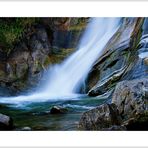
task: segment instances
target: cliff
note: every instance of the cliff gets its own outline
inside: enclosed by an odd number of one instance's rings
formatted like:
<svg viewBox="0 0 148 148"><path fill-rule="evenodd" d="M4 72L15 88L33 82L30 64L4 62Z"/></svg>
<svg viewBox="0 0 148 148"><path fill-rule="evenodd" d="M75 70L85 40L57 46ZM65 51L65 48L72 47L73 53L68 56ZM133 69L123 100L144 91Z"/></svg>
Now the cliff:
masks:
<svg viewBox="0 0 148 148"><path fill-rule="evenodd" d="M11 93L15 93L27 89L28 87L32 87L37 84L41 77L43 70L46 70L46 67L50 65L50 64L59 63L66 57L75 50L81 36L81 34L85 28L88 21L87 18L0 18L0 89L7 88Z"/></svg>
<svg viewBox="0 0 148 148"><path fill-rule="evenodd" d="M147 61L148 59L147 40L148 18L124 18L122 24L120 28L110 41L106 47L103 55L97 60L88 76L87 82L87 90L89 96L100 96L104 94L107 94L109 101L98 107L89 111L85 112L82 116L80 120L79 127L82 130L148 130L147 126L148 120L148 113L147 115L148 103L147 101L148 97L148 65Z"/></svg>

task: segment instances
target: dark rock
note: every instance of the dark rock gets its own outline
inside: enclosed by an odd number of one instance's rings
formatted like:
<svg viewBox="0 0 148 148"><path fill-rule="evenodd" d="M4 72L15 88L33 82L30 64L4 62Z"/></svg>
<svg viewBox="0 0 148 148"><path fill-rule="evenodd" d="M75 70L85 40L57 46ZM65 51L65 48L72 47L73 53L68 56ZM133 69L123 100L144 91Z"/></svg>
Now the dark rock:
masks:
<svg viewBox="0 0 148 148"><path fill-rule="evenodd" d="M114 125L120 125L121 123L121 119L119 115L118 111L116 107L116 105L112 104L104 104L94 109L88 111L83 114L80 120L78 128L81 130L100 130L107 129L113 126Z"/></svg>
<svg viewBox="0 0 148 148"><path fill-rule="evenodd" d="M96 88L98 89L93 89L88 92L88 95L93 97L94 96L95 96L101 95L105 92L100 90L104 90L100 88Z"/></svg>
<svg viewBox="0 0 148 148"><path fill-rule="evenodd" d="M104 104L96 108L91 110L84 113L81 118L79 124L79 128L82 130L148 130L148 112L147 114L148 108L148 81L147 77L142 79L137 79L128 81L124 81L120 82L116 85L115 90L112 96L112 104Z"/></svg>
<svg viewBox="0 0 148 148"><path fill-rule="evenodd" d="M68 110L65 108L58 106L53 106L50 111L50 114L62 114L67 112Z"/></svg>
<svg viewBox="0 0 148 148"><path fill-rule="evenodd" d="M13 128L13 122L12 118L6 115L2 114L0 114L0 130L12 130Z"/></svg>
<svg viewBox="0 0 148 148"><path fill-rule="evenodd" d="M148 112L143 113L145 114L139 114L133 118L131 118L124 123L124 126L128 129L126 130L135 131L148 131Z"/></svg>

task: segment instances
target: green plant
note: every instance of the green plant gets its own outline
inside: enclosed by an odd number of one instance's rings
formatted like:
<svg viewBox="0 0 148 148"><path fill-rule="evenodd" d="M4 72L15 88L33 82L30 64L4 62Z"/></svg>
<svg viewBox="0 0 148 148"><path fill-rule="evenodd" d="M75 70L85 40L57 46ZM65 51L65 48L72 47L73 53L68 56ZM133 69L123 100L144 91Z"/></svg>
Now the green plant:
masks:
<svg viewBox="0 0 148 148"><path fill-rule="evenodd" d="M0 18L0 46L2 46L5 51L5 52L9 52L13 47L13 44L20 40L20 37L21 39L27 27L30 26L35 23L38 19L36 18Z"/></svg>

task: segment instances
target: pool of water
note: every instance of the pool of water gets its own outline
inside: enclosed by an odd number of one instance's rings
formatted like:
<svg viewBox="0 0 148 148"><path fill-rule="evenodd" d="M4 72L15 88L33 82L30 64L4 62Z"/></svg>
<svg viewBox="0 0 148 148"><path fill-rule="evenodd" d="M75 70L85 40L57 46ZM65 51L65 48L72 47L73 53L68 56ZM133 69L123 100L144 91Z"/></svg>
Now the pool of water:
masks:
<svg viewBox="0 0 148 148"><path fill-rule="evenodd" d="M2 113L12 117L14 122L15 128L14 130L21 130L21 128L25 127L29 127L33 130L37 130L48 131L46 130L53 131L61 131L74 130L78 130L78 123L82 114L86 111L91 109L105 102L108 99L101 97L90 97L84 96L84 97L72 100L63 100L51 101L32 103L27 104L22 106L9 104L0 104L0 113ZM60 106L68 109L67 113L63 114L50 114L50 109L54 106Z"/></svg>

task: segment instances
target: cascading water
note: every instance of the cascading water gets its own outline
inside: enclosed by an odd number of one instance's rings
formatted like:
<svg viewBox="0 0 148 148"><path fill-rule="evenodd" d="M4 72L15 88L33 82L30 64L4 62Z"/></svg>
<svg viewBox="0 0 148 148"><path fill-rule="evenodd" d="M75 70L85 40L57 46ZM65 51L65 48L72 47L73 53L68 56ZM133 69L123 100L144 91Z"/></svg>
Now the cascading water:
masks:
<svg viewBox="0 0 148 148"><path fill-rule="evenodd" d="M42 88L43 89L38 89L38 91L28 95L15 97L0 98L0 102L3 103L9 103L16 104L20 102L41 102L46 101L52 99L64 99L68 98L71 99L74 94L76 94L77 91L80 87L82 83L86 78L91 68L94 63L101 55L105 46L118 29L119 27L120 19L118 18L95 18L90 21L90 22L84 34L77 50L69 57L62 63L58 65L54 65L51 67L49 69L45 74L47 79L45 84L41 86Z"/></svg>

